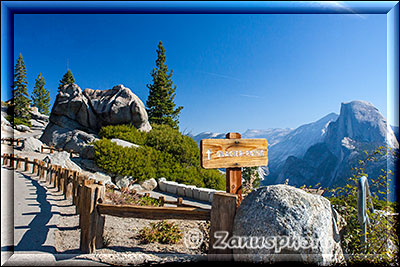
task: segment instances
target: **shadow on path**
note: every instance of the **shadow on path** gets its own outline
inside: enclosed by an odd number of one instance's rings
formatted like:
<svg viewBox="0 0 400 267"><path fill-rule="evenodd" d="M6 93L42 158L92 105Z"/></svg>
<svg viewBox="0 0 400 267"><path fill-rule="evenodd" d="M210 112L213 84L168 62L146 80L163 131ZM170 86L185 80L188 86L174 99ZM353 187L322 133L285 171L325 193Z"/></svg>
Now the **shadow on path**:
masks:
<svg viewBox="0 0 400 267"><path fill-rule="evenodd" d="M28 227L29 230L25 233L19 242L14 248L15 252L22 251L36 251L52 253L53 254L57 252L54 246L45 246L44 243L46 242L50 227L46 226L49 222L53 215L51 211L51 206L50 202L46 199L47 195L47 190L43 187L35 180L28 176L22 173L20 173L25 179L29 180L36 189L36 200L39 204L40 212L36 213L35 216L29 224Z"/></svg>

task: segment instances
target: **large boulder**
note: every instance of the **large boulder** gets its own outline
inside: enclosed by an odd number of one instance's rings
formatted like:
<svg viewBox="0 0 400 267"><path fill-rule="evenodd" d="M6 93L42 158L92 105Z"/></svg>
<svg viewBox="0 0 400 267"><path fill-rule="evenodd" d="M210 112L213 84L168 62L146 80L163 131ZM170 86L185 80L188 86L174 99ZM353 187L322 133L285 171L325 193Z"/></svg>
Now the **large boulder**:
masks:
<svg viewBox="0 0 400 267"><path fill-rule="evenodd" d="M308 193L300 189L286 185L273 185L271 186L261 187L249 194L240 205L234 220L233 234L238 244L248 241L243 247L236 246L233 251L235 260L255 262L266 262L271 263L279 261L296 261L321 265L327 265L344 262L343 252L340 246L340 237L334 212L329 200L321 196ZM236 244L232 240L231 244Z"/></svg>
<svg viewBox="0 0 400 267"><path fill-rule="evenodd" d="M71 149L77 152L82 152L85 146L97 140L97 134L101 127L109 125L126 124L131 124L142 131L150 131L151 129L143 102L129 89L122 85L118 85L109 90L100 90L86 89L83 91L75 84L71 84L63 87L58 94L54 104L49 118L49 122L40 139L43 143L67 150Z"/></svg>
<svg viewBox="0 0 400 267"><path fill-rule="evenodd" d="M30 109L31 119L43 122L49 122L49 116L48 116L44 114L40 113L37 107L31 107Z"/></svg>
<svg viewBox="0 0 400 267"><path fill-rule="evenodd" d="M29 152L40 152L43 144L41 141L33 137L26 137L21 148L22 151Z"/></svg>
<svg viewBox="0 0 400 267"><path fill-rule="evenodd" d="M71 160L70 155L68 152L62 151L64 152L56 152L47 156L42 160L48 163L48 164L57 165L61 166L61 167L76 171L81 172L82 170L76 163Z"/></svg>

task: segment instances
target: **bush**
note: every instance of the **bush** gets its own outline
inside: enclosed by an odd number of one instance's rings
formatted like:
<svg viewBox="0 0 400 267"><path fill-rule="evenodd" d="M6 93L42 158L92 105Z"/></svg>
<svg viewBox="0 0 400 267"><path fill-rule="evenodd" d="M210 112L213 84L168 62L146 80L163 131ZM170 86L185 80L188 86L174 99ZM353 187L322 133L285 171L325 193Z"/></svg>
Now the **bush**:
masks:
<svg viewBox="0 0 400 267"><path fill-rule="evenodd" d="M200 167L200 152L198 147L194 140L187 136L183 135L177 130L165 125L161 126L155 125L150 133L139 132L132 126L126 125L103 127L100 132L101 139L95 143L95 161L98 166L110 173L126 176L132 176L139 181L151 178L156 178L165 177L170 180L186 184L222 190L225 190L225 177L216 170L206 170ZM106 138L118 138L141 145L139 148L120 147Z"/></svg>
<svg viewBox="0 0 400 267"><path fill-rule="evenodd" d="M156 242L164 244L176 244L183 236L180 229L172 222L161 221L156 223L150 223L150 227L145 227L139 231L139 237L143 243L151 243Z"/></svg>
<svg viewBox="0 0 400 267"><path fill-rule="evenodd" d="M29 127L33 127L32 126L30 122L29 119L24 118L20 118L14 117L14 119L12 115L8 115L5 117L7 121L9 121L13 126L20 125L24 125Z"/></svg>
<svg viewBox="0 0 400 267"><path fill-rule="evenodd" d="M348 183L344 186L329 190L332 196L328 198L341 215L345 220L347 224L345 227L341 243L344 253L349 255L349 263L362 263L385 264L394 263L398 261L396 251L398 251L399 243L398 233L396 231L398 223L398 219L394 216L388 216L383 213L388 212L393 213L396 205L385 200L380 200L378 196L381 189L389 190L387 182L390 180L389 176L393 174L392 171L385 172L374 180L365 173L368 162L372 162L376 160L376 155L382 155L386 149L381 147L371 153L366 152L366 159L359 161L359 167L354 168L355 174L348 179ZM361 244L361 239L362 233L358 219L357 204L357 180L362 176L366 176L371 188L376 187L376 192L372 192L373 196L370 198L375 209L374 214L370 210L371 204L367 200L367 213L371 223L367 229L367 241L365 245ZM398 154L394 153L395 158L398 158Z"/></svg>
<svg viewBox="0 0 400 267"><path fill-rule="evenodd" d="M146 133L144 132L139 131L132 125L109 125L111 126L102 127L100 131L99 132L99 137L101 138L105 138L109 139L116 138L120 139L139 145L145 145L146 141Z"/></svg>
<svg viewBox="0 0 400 267"><path fill-rule="evenodd" d="M181 134L177 129L173 129L166 125L154 125L152 130L148 133L146 141L146 145L154 148L154 149L168 153L173 156L175 160L185 166L195 166L199 164L200 160L200 152L196 143L191 137Z"/></svg>

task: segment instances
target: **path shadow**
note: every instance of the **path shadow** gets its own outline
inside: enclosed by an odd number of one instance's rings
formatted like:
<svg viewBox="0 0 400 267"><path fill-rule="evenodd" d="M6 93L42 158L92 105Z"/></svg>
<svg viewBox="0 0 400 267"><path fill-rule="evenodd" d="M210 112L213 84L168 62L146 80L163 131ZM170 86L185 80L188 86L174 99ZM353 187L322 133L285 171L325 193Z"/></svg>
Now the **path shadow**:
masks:
<svg viewBox="0 0 400 267"><path fill-rule="evenodd" d="M14 252L21 251L38 251L51 253L53 254L57 252L54 246L49 246L43 245L46 241L49 230L48 224L53 215L51 211L51 205L47 199L47 190L41 186L38 182L27 175L22 173L19 173L26 179L30 181L36 190L36 200L39 204L40 213L39 211L28 225L29 229L23 236L19 242L14 248Z"/></svg>

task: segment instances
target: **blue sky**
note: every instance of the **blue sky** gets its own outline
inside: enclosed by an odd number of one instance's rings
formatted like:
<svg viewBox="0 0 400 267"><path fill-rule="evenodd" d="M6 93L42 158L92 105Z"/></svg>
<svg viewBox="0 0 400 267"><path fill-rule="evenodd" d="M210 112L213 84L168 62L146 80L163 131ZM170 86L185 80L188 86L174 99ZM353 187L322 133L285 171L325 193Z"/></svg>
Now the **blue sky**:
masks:
<svg viewBox="0 0 400 267"><path fill-rule="evenodd" d="M196 134L203 131L224 132L235 131L242 132L247 129L292 128L317 120L331 112L339 113L341 101L364 100L372 102L386 118L387 58L386 49L386 15L345 15L335 14L327 15L235 14L229 15L203 14L117 14L86 14L16 14L14 18L14 64L19 52L23 55L27 69L28 89L30 96L39 71L44 77L53 102L57 93L59 81L65 72L68 63L80 88L109 89L118 84L128 86L145 104L148 94L146 84L151 83L151 70L155 65L157 44L161 39L166 50L167 66L174 71L172 78L177 87L175 103L184 107L180 116L180 130ZM2 100L9 98L9 94L2 91Z"/></svg>

